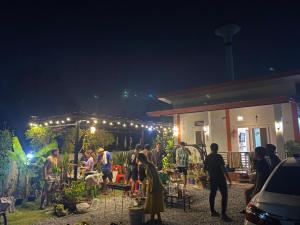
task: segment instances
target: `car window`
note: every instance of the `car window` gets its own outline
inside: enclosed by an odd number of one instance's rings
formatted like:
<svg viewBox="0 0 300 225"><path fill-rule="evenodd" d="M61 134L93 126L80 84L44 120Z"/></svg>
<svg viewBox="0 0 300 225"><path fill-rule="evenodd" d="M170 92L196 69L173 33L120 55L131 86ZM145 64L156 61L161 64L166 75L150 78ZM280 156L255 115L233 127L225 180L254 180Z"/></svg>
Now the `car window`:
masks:
<svg viewBox="0 0 300 225"><path fill-rule="evenodd" d="M271 179L267 186L265 190L269 192L271 192L283 194L295 195L300 196L300 167L298 166L280 166L271 178Z"/></svg>

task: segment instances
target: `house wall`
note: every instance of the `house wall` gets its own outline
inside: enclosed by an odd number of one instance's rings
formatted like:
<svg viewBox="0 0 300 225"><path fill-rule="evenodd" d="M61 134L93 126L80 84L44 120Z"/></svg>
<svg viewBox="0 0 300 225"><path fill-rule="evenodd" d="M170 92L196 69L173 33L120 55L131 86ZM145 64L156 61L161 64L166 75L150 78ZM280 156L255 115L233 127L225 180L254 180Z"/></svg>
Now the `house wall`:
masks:
<svg viewBox="0 0 300 225"><path fill-rule="evenodd" d="M230 134L232 151L239 151L238 138L238 128L249 128L250 133L252 128L267 128L268 132L268 138L269 142L277 146L279 155L282 159L284 156L284 143L289 140L294 140L294 135L292 115L291 103L286 103L282 104L271 105L251 107L233 109L229 110L230 120ZM180 136L181 140L189 144L195 144L196 142L195 131L203 131L203 126L195 126L195 121L203 121L205 126L209 126L209 130L206 136L206 145L208 146L213 142L218 143L220 151L228 151L228 146L226 128L226 119L225 110L219 110L217 111L182 114L180 116ZM275 129L275 121L282 121L282 132ZM254 151L253 146L251 142L249 151ZM243 121L238 121L238 116L243 116ZM176 121L176 116L174 116L174 121Z"/></svg>

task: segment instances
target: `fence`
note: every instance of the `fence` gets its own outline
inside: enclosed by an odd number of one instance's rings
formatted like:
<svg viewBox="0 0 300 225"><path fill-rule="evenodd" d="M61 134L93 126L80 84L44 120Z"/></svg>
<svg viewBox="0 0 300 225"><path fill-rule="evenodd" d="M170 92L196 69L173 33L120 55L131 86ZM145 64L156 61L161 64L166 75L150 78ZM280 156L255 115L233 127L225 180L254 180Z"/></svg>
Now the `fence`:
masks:
<svg viewBox="0 0 300 225"><path fill-rule="evenodd" d="M252 161L253 161L254 152L219 152L223 157L226 165L229 165L230 168L233 168L249 172L252 171L253 167L252 165L253 165Z"/></svg>

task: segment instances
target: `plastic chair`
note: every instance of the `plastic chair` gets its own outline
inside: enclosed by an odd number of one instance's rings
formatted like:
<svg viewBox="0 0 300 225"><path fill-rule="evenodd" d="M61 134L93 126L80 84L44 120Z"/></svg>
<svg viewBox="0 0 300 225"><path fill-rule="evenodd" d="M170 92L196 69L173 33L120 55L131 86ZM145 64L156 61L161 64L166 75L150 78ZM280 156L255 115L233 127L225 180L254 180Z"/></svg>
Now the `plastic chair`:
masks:
<svg viewBox="0 0 300 225"><path fill-rule="evenodd" d="M124 169L124 167L120 165L113 165L113 171L117 171L116 179L116 183L120 183L122 180L124 183L125 179L125 174L123 173Z"/></svg>

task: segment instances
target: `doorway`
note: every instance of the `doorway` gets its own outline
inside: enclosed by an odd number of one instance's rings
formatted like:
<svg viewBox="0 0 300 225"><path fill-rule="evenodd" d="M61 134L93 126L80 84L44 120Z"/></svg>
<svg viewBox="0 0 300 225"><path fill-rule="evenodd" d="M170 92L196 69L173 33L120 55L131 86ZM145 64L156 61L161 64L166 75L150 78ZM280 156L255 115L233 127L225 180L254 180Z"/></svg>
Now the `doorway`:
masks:
<svg viewBox="0 0 300 225"><path fill-rule="evenodd" d="M255 149L255 148L260 146L264 146L269 142L268 139L268 132L267 128L252 128L252 137L253 149Z"/></svg>
<svg viewBox="0 0 300 225"><path fill-rule="evenodd" d="M205 135L204 131L196 131L195 134L196 144L199 145L205 145Z"/></svg>
<svg viewBox="0 0 300 225"><path fill-rule="evenodd" d="M239 152L246 152L250 151L249 133L249 128L238 128L238 139L239 143L238 144L239 148Z"/></svg>

